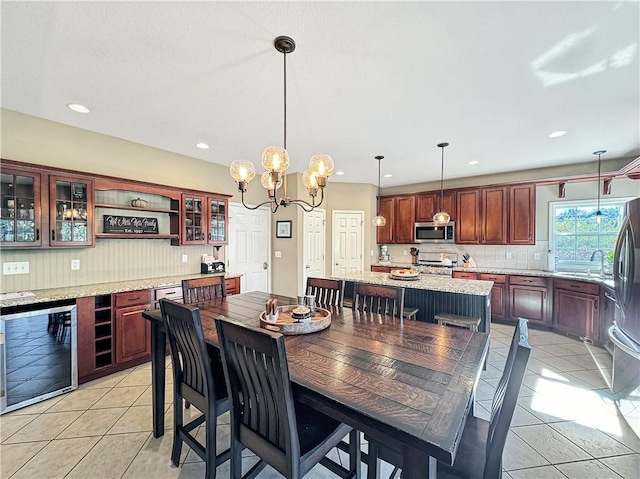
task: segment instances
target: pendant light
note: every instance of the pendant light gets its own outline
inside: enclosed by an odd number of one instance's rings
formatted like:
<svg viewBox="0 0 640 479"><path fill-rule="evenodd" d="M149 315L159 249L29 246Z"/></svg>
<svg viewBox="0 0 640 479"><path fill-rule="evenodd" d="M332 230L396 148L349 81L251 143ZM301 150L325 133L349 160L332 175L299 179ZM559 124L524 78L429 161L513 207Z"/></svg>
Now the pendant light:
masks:
<svg viewBox="0 0 640 479"><path fill-rule="evenodd" d="M385 226L386 222L385 217L380 214L380 193L381 161L385 156L377 156L374 158L378 160L378 179L377 202L377 212L376 216L372 220L373 225L379 227Z"/></svg>
<svg viewBox="0 0 640 479"><path fill-rule="evenodd" d="M286 57L296 49L295 41L291 38L286 36L279 36L274 41L274 46L277 51L283 54L284 102L283 146L269 146L264 149L262 155L262 164L266 171L262 173L261 183L270 199L254 206L247 206L244 196L249 182L256 176L255 167L251 161L243 160L234 160L230 166L230 174L236 182L243 206L248 209L254 210L264 205L269 205L273 214L281 206L285 207L294 204L308 212L321 205L324 198L324 192L328 178L334 173L334 163L330 155L320 154L312 156L308 169L302 174L302 181L308 192L310 200L294 199L287 195L287 185L286 172L290 165L290 159L287 150L287 82ZM282 187L282 191L278 195L278 190ZM318 192L320 198L317 202Z"/></svg>
<svg viewBox="0 0 640 479"><path fill-rule="evenodd" d="M444 148L450 144L446 142L438 143L437 147L441 148L441 173L440 204L440 208L438 212L433 216L433 222L435 226L442 226L448 224L450 220L450 215L444 210L443 205L443 179L444 157Z"/></svg>
<svg viewBox="0 0 640 479"><path fill-rule="evenodd" d="M596 223L600 224L602 221L602 214L600 208L600 191L601 169L601 156L606 153L606 150L600 150L593 152L594 155L598 155L598 168L597 191L597 206L596 219Z"/></svg>

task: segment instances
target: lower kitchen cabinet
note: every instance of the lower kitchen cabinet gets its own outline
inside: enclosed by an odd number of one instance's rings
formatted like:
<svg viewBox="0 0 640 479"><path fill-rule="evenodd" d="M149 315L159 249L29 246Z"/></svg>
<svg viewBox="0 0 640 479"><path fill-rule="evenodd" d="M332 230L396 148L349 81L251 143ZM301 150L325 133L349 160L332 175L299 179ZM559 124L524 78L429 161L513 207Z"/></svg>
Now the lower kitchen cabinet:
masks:
<svg viewBox="0 0 640 479"><path fill-rule="evenodd" d="M456 271L454 271L452 277L455 279L465 279L478 280L479 278L479 273L474 272Z"/></svg>
<svg viewBox="0 0 640 479"><path fill-rule="evenodd" d="M151 339L150 322L141 317L143 312L151 309L149 289L131 292L114 294L114 312L116 336L116 348L115 359L116 363L122 363L149 356L151 352Z"/></svg>
<svg viewBox="0 0 640 479"><path fill-rule="evenodd" d="M237 277L233 278L226 278L225 283L227 295L231 295L240 294L241 290L240 279L240 277Z"/></svg>
<svg viewBox="0 0 640 479"><path fill-rule="evenodd" d="M554 329L575 335L581 338L590 339L597 342L599 338L598 323L600 291L599 285L593 283L560 279L554 279L554 293L553 324Z"/></svg>
<svg viewBox="0 0 640 479"><path fill-rule="evenodd" d="M491 306L491 317L492 321L499 320L504 320L508 318L508 293L506 281L506 275L486 273L481 273L479 280L493 281L493 285L490 298Z"/></svg>
<svg viewBox="0 0 640 479"><path fill-rule="evenodd" d="M519 276L509 276L509 295L510 299L509 310L509 319L514 322L521 318L528 319L532 324L545 325L549 325L548 284L549 279L543 277Z"/></svg>
<svg viewBox="0 0 640 479"><path fill-rule="evenodd" d="M371 265L371 271L374 272L379 272L388 273L390 272L392 268L389 266L385 266Z"/></svg>

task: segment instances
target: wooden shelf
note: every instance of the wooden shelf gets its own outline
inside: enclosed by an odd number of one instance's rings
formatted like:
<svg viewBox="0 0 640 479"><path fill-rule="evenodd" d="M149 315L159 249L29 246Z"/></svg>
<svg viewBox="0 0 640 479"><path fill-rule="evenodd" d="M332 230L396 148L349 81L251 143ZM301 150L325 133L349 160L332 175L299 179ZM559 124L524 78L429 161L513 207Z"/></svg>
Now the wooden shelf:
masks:
<svg viewBox="0 0 640 479"><path fill-rule="evenodd" d="M99 204L95 204L95 207L113 209L118 209L136 211L156 212L161 213L175 214L179 214L178 210L158 208L148 207L140 208L142 207L136 207L125 205L100 204Z"/></svg>
<svg viewBox="0 0 640 479"><path fill-rule="evenodd" d="M101 233L96 233L96 238L109 239L176 239L180 236L177 234L123 234Z"/></svg>

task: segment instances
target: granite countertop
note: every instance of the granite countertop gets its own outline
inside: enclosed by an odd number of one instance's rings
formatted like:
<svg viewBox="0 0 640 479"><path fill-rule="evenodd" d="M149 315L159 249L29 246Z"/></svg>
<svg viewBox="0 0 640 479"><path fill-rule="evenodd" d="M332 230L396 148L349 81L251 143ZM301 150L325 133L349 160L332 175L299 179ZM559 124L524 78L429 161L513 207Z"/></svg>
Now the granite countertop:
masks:
<svg viewBox="0 0 640 479"><path fill-rule="evenodd" d="M398 280L390 278L389 273L373 272L362 272L358 273L347 273L330 277L333 279L342 279L346 281L376 284L395 286L418 289L454 293L487 296L490 294L493 283L492 281L457 279L439 276L420 275L418 280Z"/></svg>
<svg viewBox="0 0 640 479"><path fill-rule="evenodd" d="M499 274L508 275L533 276L560 278L590 282L612 287L614 286L613 278L609 277L602 279L597 275L587 275L586 273L556 272L540 270L517 269L488 267L454 267L452 271ZM383 266L395 268L409 268L422 266L409 263L376 263L371 266Z"/></svg>
<svg viewBox="0 0 640 479"><path fill-rule="evenodd" d="M0 299L0 308L49 302L72 299L83 297L100 295L170 286L180 285L183 279L190 279L211 276L218 276L223 275L227 278L236 278L243 275L228 272L210 275L200 274L171 276L103 283L37 290L30 291L33 295L26 295L19 297L8 299Z"/></svg>

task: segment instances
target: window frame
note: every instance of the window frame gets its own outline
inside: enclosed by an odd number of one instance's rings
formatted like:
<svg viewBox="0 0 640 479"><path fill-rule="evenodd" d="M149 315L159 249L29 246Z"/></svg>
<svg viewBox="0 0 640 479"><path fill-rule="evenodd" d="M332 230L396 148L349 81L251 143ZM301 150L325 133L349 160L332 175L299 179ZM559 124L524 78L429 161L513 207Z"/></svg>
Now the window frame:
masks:
<svg viewBox="0 0 640 479"><path fill-rule="evenodd" d="M549 202L548 228L549 244L549 269L553 271L584 272L596 266L599 271L599 261L595 266L594 262L586 261L564 261L560 267L556 261L556 253L555 255L556 246L555 209L559 207L564 208L569 208L573 207L580 208L590 207L597 208L597 199L592 198L588 199L582 199L554 201ZM617 197L613 198L600 198L600 209L615 206L620 206L632 200L634 197Z"/></svg>

